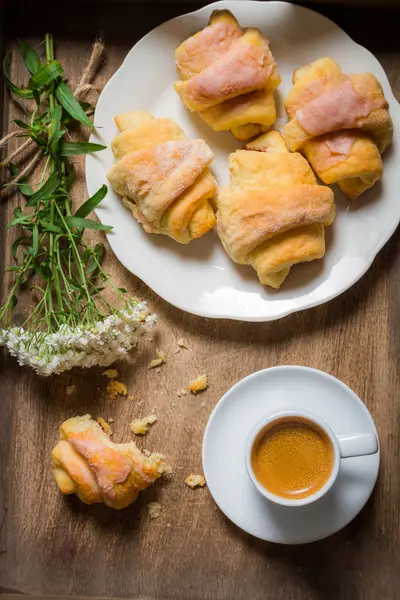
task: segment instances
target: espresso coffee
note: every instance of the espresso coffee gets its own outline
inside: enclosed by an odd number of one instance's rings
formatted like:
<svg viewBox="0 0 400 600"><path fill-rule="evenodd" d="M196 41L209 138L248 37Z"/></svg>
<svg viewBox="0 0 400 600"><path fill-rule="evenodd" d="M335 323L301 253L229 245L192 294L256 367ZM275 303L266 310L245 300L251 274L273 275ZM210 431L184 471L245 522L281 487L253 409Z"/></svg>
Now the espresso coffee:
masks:
<svg viewBox="0 0 400 600"><path fill-rule="evenodd" d="M284 417L272 423L258 435L253 445L251 456L251 464L255 475L260 484L269 492L286 499L302 499L312 495L322 488L329 478L332 472L334 464L334 449L331 441L327 434L317 425L308 419L297 417Z"/></svg>

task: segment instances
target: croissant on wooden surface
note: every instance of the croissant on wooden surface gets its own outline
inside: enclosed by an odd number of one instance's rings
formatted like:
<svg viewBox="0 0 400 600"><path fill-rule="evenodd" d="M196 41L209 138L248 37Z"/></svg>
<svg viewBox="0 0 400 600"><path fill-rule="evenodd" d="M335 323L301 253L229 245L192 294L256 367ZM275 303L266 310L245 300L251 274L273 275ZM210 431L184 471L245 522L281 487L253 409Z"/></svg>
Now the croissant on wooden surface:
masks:
<svg viewBox="0 0 400 600"><path fill-rule="evenodd" d="M135 500L140 492L149 486L162 475L170 471L165 459L161 454L153 454L146 456L139 450L133 441L121 444L115 444L97 422L88 415L68 419L60 426L60 440L51 453L54 477L62 494L76 494L83 503L90 504L103 502L108 506L117 509L125 508Z"/></svg>
<svg viewBox="0 0 400 600"><path fill-rule="evenodd" d="M279 131L271 131L248 143L243 150L238 150L229 156L231 179L230 185L220 188L217 201L217 231L227 253L234 262L241 264L249 264L255 269L261 283L278 289L288 275L292 266L301 262L307 262L324 257L325 250L324 228L331 224L335 216L334 195L330 188L319 185L306 159L299 153L290 153Z"/></svg>
<svg viewBox="0 0 400 600"><path fill-rule="evenodd" d="M121 131L112 142L112 151L118 162L109 169L107 176L115 191L123 197L123 201L148 233L164 234L181 243L187 243L203 235L215 226L215 215L210 201L217 190L217 184L208 167L214 156L208 145L201 139L190 141L176 122L169 118L154 118L148 113L141 111L133 111L115 117L116 124Z"/></svg>
<svg viewBox="0 0 400 600"><path fill-rule="evenodd" d="M206 27L183 42L175 51L175 63L181 81L176 83L175 87L182 100L189 110L198 112L201 118L215 131L231 130L237 139L246 140L268 130L276 119L276 109L273 93L281 80L271 53L268 40L255 28L242 29L234 16L227 10L214 10Z"/></svg>
<svg viewBox="0 0 400 600"><path fill-rule="evenodd" d="M286 111L290 120L284 130L284 136L291 150L303 152L317 175L327 184L337 183L342 191L349 200L353 200L380 180L383 173L382 154L391 142L393 134L393 126L388 110L388 105L381 86L374 75L370 73L347 75L343 73L339 65L332 58L322 58L295 71L293 78L293 86L285 100Z"/></svg>

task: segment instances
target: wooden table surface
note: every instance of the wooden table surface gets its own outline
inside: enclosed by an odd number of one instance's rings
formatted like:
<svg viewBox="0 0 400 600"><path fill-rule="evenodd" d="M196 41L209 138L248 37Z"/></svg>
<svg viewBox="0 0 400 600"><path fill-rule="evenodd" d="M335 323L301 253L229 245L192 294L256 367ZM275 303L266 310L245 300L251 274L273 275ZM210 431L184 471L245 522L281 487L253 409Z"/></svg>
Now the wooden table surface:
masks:
<svg viewBox="0 0 400 600"><path fill-rule="evenodd" d="M380 254L365 277L349 291L326 305L264 325L206 319L186 314L166 304L108 254L108 269L133 293L147 299L160 318L153 342L142 340L132 362L120 366L120 380L125 382L136 401L108 399L100 369L43 379L17 366L14 360L2 354L0 365L0 391L2 415L0 422L0 592L44 595L128 597L144 599L230 599L306 600L322 599L359 600L396 599L400 597L400 403L399 356L400 334L400 235L398 231ZM374 417L381 441L382 460L378 483L369 504L347 528L327 540L301 547L282 547L256 540L232 525L216 507L206 488L192 491L182 483L187 474L201 472L201 442L207 418L220 397L238 380L257 370L281 364L308 365L331 373L353 388L365 402ZM70 416L87 413L114 418L114 440L128 440L130 419L154 409L159 419L141 445L164 452L176 469L172 480L152 486L130 508L117 512L100 505L86 506L75 497L62 498L55 487L48 455L56 440L59 423ZM57 38L57 54L74 84L90 53L90 43L100 31L107 43L107 61L97 82L104 83L114 72L133 43L162 20L193 8L190 3L153 5L107 3L86 5L64 4L65 18L56 18L50 9L38 9L37 3L14 3L0 19L7 44L18 36L38 39L49 29ZM353 38L373 51L382 63L396 93L400 94L399 14L384 11L324 8ZM175 392L191 378L204 371L209 375L210 387L203 395L178 398ZM158 346L167 353L168 361L158 373L145 367ZM149 521L146 504L157 499L164 507L160 519ZM190 349L174 354L178 337L187 339ZM18 200L14 196L2 209L2 223ZM0 258L8 264L10 244L7 239ZM75 383L77 394L66 397L66 386ZM78 192L81 198L87 193L81 176ZM4 107L5 124L14 114ZM22 71L14 64L13 72L18 80Z"/></svg>

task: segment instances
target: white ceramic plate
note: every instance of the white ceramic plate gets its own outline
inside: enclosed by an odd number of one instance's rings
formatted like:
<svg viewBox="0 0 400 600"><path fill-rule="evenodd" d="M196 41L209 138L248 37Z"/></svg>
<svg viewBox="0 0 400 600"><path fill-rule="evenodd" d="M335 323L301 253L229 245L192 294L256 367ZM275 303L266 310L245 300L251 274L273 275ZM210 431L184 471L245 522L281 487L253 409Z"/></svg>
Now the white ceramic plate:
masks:
<svg viewBox="0 0 400 600"><path fill-rule="evenodd" d="M283 2L258 2L238 0L217 2L192 13L168 21L151 32L132 48L122 65L104 88L96 107L95 124L100 127L91 139L109 146L117 131L113 118L116 114L135 109L150 111L156 117L168 116L176 120L193 140L200 137L209 143L215 154L213 169L220 185L228 183L227 155L240 146L229 132L215 133L196 116L186 110L172 86L177 78L174 65L174 49L186 38L205 26L214 8L230 8L243 26L257 26L269 39L283 82L279 88L279 127L285 122L282 100L291 86L291 78L295 69L322 56L332 56L347 73L369 71L375 74L383 86L395 127L395 142L385 156L383 181L350 206L336 188L337 217L333 226L327 229L327 251L324 259L295 267L279 292L261 286L252 267L235 265L224 252L216 234L212 232L188 245L181 245L164 236L149 235L136 223L112 188L96 213L101 221L114 227L108 238L111 247L122 264L146 283L159 295L172 304L186 311L208 317L258 321L274 320L293 312L318 305L339 295L357 281L367 270L378 252L394 232L400 220L400 203L398 195L400 187L399 154L400 108L394 97L383 69L371 53L351 40L339 27L323 16L306 8ZM105 151L87 158L86 173L88 191L92 195L106 180L106 172L114 162L110 146Z"/></svg>
<svg viewBox="0 0 400 600"><path fill-rule="evenodd" d="M312 412L325 421L336 434L343 434L368 432L377 434L373 420L366 407L357 395L342 382L327 373L306 367L284 366L267 369L250 375L233 386L223 397L212 412L205 431L203 443L203 468L209 490L218 506L232 522L250 534L268 541L286 544L297 544L311 542L328 536L343 528L356 516L366 503L375 485L379 468L380 452L373 455L342 459L338 478L329 492L322 498L312 504L300 507L287 507L274 504L266 499L256 490L247 473L245 462L246 445L250 434L260 422L272 415L286 410L297 409Z"/></svg>

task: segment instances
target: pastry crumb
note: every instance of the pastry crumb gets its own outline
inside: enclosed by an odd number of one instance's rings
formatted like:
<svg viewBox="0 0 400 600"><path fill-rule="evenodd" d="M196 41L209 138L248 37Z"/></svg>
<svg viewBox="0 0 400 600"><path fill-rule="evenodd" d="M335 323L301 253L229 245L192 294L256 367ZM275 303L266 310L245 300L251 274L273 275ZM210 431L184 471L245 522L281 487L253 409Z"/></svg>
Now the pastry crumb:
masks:
<svg viewBox="0 0 400 600"><path fill-rule="evenodd" d="M71 384L66 386L66 392L67 396L70 396L74 394L76 390L76 386L75 384Z"/></svg>
<svg viewBox="0 0 400 600"><path fill-rule="evenodd" d="M161 505L157 502L150 502L147 506L148 510L148 514L151 519L155 519L159 517L161 513L162 509Z"/></svg>
<svg viewBox="0 0 400 600"><path fill-rule="evenodd" d="M101 417L97 417L97 421L105 433L111 436L113 432L111 426Z"/></svg>
<svg viewBox="0 0 400 600"><path fill-rule="evenodd" d="M134 395L129 395L128 398L130 401L134 401L135 398Z"/></svg>
<svg viewBox="0 0 400 600"><path fill-rule="evenodd" d="M188 390L183 388L177 391L177 396L180 397L187 395L188 395Z"/></svg>
<svg viewBox="0 0 400 600"><path fill-rule="evenodd" d="M202 408L206 407L206 403L203 401L202 403L201 401L201 406Z"/></svg>
<svg viewBox="0 0 400 600"><path fill-rule="evenodd" d="M189 349L189 347L187 343L184 339L181 338L177 340L177 345L180 347L187 349Z"/></svg>
<svg viewBox="0 0 400 600"><path fill-rule="evenodd" d="M196 488L197 487L201 487L205 486L206 482L204 476L196 474L190 474L185 480L186 485L192 489Z"/></svg>
<svg viewBox="0 0 400 600"><path fill-rule="evenodd" d="M176 406L176 403L174 402L172 402L171 406L174 407Z"/></svg>
<svg viewBox="0 0 400 600"><path fill-rule="evenodd" d="M106 390L110 397L110 399L115 400L119 394L120 395L126 396L127 394L127 389L125 384L118 381L114 379L111 379L108 384Z"/></svg>
<svg viewBox="0 0 400 600"><path fill-rule="evenodd" d="M166 458L163 454L156 452L152 453L151 454L151 458L158 461L160 463L158 469L159 467L159 472L160 472L164 475L170 475L174 472L172 468L168 463Z"/></svg>
<svg viewBox="0 0 400 600"><path fill-rule="evenodd" d="M147 449L145 447L142 451L142 452L146 457L150 457L151 456L151 452Z"/></svg>
<svg viewBox="0 0 400 600"><path fill-rule="evenodd" d="M101 374L107 377L109 379L115 379L118 375L118 371L115 369L107 369Z"/></svg>
<svg viewBox="0 0 400 600"><path fill-rule="evenodd" d="M148 369L151 369L159 366L166 362L166 356L164 352L157 349L156 356L156 358L150 361L148 365Z"/></svg>
<svg viewBox="0 0 400 600"><path fill-rule="evenodd" d="M110 417L109 419L108 417L108 423L113 423L114 422L114 418Z"/></svg>
<svg viewBox="0 0 400 600"><path fill-rule="evenodd" d="M199 376L194 380L190 382L189 383L187 387L192 393L196 393L199 391L205 390L208 386L207 374L204 374Z"/></svg>
<svg viewBox="0 0 400 600"><path fill-rule="evenodd" d="M149 429L149 425L153 424L157 421L157 417L154 413L141 419L137 419L133 420L130 424L130 430L136 435L143 435L147 434Z"/></svg>

